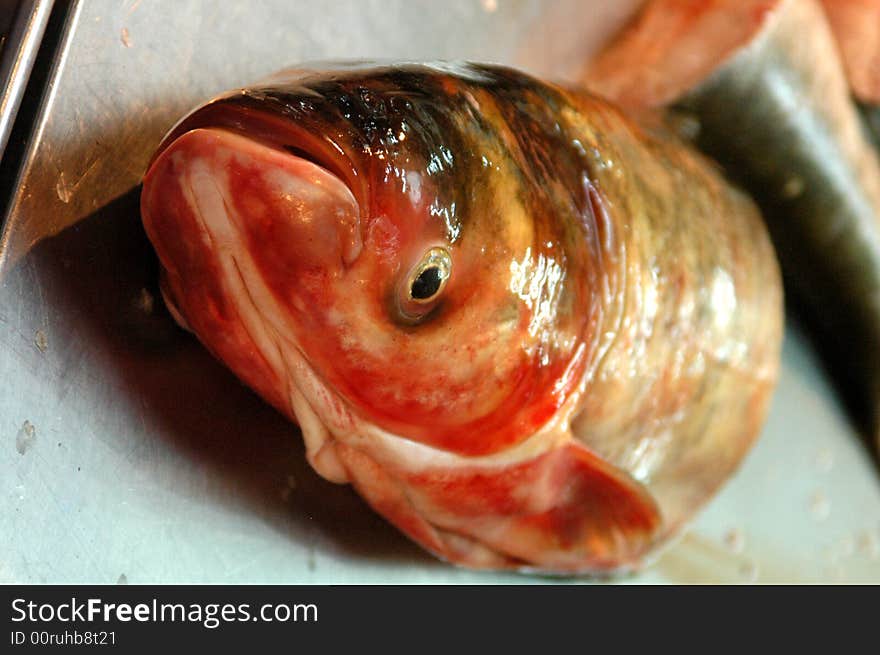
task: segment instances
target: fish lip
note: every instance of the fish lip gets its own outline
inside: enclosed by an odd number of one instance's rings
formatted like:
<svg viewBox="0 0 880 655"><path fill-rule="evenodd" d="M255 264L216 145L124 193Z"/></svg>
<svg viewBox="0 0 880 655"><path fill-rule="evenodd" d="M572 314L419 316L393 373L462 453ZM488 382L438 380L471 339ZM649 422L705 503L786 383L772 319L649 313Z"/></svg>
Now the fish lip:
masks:
<svg viewBox="0 0 880 655"><path fill-rule="evenodd" d="M148 164L144 177L146 177L156 160L178 139L187 133L197 129L217 129L227 131L246 139L277 150L281 150L310 162L332 174L346 185L358 204L361 226L367 225L371 196L368 182L349 152L331 136L336 131L328 128L333 127L315 111L319 119L317 127L310 129L285 116L279 116L267 110L229 102L234 99L245 103L253 92L249 89L241 89L234 94L224 94L200 106L173 126L163 138Z"/></svg>

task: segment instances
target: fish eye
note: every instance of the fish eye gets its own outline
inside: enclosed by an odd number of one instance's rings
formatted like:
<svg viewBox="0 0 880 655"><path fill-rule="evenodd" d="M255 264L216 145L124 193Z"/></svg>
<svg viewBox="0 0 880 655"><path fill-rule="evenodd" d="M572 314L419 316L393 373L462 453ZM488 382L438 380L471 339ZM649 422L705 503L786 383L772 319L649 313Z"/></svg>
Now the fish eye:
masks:
<svg viewBox="0 0 880 655"><path fill-rule="evenodd" d="M436 266L430 266L422 271L417 278L413 281L410 292L411 298L415 301L420 301L429 300L437 294L443 281L440 269Z"/></svg>
<svg viewBox="0 0 880 655"><path fill-rule="evenodd" d="M451 259L447 251L442 248L432 248L425 255L409 277L409 300L416 303L428 303L438 296L443 289L449 277L451 266Z"/></svg>
<svg viewBox="0 0 880 655"><path fill-rule="evenodd" d="M417 323L427 316L434 308L450 277L452 260L448 251L444 248L436 247L427 251L413 268L405 279L399 294L397 303L402 319L407 323Z"/></svg>

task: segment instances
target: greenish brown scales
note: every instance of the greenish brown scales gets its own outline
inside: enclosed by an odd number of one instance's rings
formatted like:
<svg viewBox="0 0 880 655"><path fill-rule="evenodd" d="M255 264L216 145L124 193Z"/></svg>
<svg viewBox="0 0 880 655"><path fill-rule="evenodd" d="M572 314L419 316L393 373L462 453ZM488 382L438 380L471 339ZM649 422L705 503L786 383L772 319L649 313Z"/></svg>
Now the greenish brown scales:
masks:
<svg viewBox="0 0 880 655"><path fill-rule="evenodd" d="M861 426L874 438L879 438L880 402L880 165L849 93L844 70L822 8L815 0L723 0L703 5L652 0L640 16L594 63L588 77L590 87L633 108L672 106L695 118L700 128L694 142L723 166L726 174L749 191L761 207L776 248L793 304L804 313ZM692 61L674 56L675 42L651 54L658 60L637 62L651 34L666 33L679 42L688 39ZM721 25L728 25L737 38L714 49L712 40L722 41Z"/></svg>
<svg viewBox="0 0 880 655"><path fill-rule="evenodd" d="M604 345L586 395L585 407L575 422L576 434L589 435L590 445L623 468L633 468L650 480L656 496L668 495L667 507L691 508L701 503L733 469L758 434L775 380L782 324L780 309L782 299L776 260L757 211L747 197L727 184L713 164L665 132L649 135L595 99L584 97L575 123L581 142L588 145L595 158L589 172L605 203L613 245L605 250L608 314L616 318L613 340ZM674 435L659 456L643 439L664 440L664 433Z"/></svg>

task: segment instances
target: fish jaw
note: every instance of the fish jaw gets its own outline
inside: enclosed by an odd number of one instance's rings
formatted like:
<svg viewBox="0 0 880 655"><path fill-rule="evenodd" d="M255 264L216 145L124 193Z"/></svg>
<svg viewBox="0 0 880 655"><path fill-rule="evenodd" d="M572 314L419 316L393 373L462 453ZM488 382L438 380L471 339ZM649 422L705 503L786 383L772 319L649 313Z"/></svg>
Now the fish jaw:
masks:
<svg viewBox="0 0 880 655"><path fill-rule="evenodd" d="M349 482L374 510L413 540L442 560L469 568L567 575L624 573L642 568L666 537L664 518L647 488L573 438L568 423L580 400L577 392L545 426L516 446L491 455L474 457L443 450L393 434L357 416L315 372L298 352L289 352L287 360L295 396L295 415L302 428L309 462L318 473L333 482Z"/></svg>

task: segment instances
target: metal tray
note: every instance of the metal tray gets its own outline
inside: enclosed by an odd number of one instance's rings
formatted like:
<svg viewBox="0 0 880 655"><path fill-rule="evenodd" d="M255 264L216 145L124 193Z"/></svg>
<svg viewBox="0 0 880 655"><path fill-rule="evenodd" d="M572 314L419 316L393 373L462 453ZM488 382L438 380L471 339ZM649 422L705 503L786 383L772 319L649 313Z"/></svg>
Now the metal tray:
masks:
<svg viewBox="0 0 880 655"><path fill-rule="evenodd" d="M211 3L96 0L71 4L11 198L0 253L0 582L95 582L500 583L545 581L516 575L465 571L433 560L380 519L348 488L323 482L305 464L299 431L240 384L190 337L175 328L158 300L154 259L139 223L136 185L159 138L186 109L211 95L303 60L342 58L468 59L508 63L554 79L573 79L591 51L626 18L638 2L459 0L446 3L405 1ZM857 438L797 325L788 325L781 380L764 434L742 468L679 540L651 567L623 582L880 582L880 476L868 447Z"/></svg>

